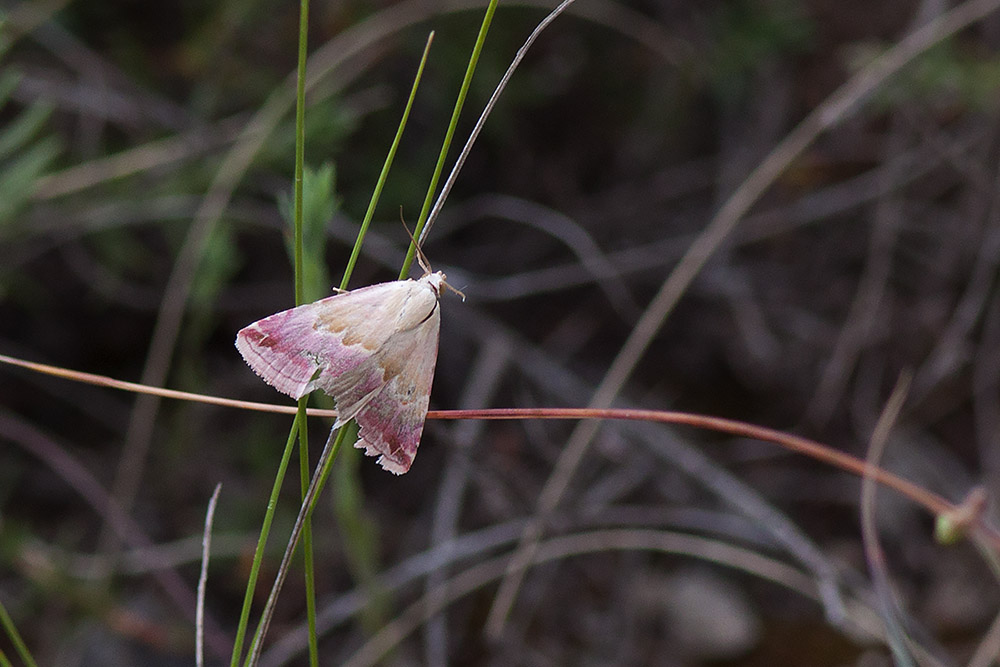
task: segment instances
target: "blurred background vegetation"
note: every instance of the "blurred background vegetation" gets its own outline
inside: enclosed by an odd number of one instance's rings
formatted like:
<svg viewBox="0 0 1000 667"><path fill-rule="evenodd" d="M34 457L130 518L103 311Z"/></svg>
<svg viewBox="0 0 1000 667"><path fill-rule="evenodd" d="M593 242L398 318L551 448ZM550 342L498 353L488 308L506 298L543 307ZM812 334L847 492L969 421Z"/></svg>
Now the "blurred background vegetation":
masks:
<svg viewBox="0 0 1000 667"><path fill-rule="evenodd" d="M618 2L582 0L543 34L500 100L423 250L469 300L447 297L432 408L585 406L645 307L699 231L767 153L841 84L916 27L949 9L941 2L742 0ZM247 369L231 345L236 330L293 302L286 226L294 150L292 84L298 5L264 0L164 2L7 2L0 31L0 352L75 369L220 396L277 402L282 399ZM885 466L957 502L976 484L995 491L1000 480L1000 187L1000 12L925 52L854 115L844 116L779 176L693 283L652 344L618 404L697 411L789 430L863 457L876 419L900 371L913 370L914 382L884 460ZM880 494L876 515L896 601L872 583L859 538L859 480L764 444L678 429L605 425L547 526L546 536L605 535L607 547L551 560L530 569L500 644L489 643L481 631L497 587L490 579L425 622L389 655L397 664L889 665L884 620L911 638L918 664L962 664L998 646L989 631L1000 600L990 569L970 546L936 547L927 515L890 493ZM0 380L0 596L42 665L191 665L193 604L205 507L216 483L222 482L207 606L209 656L227 656L259 525L290 419L179 402L162 402L3 367ZM429 423L413 470L398 479L347 451L315 519L322 664L338 664L423 595L441 593L456 573L511 551L573 426L559 422ZM352 287L393 278L409 241L398 220L415 221L483 9L473 2L348 2L312 3L306 152L312 299L337 282L406 98L428 31L437 33L417 102ZM500 6L457 135L463 139L513 55L549 6L530 1ZM284 591L265 664L301 664L302 583L294 574ZM621 528L697 535L718 546L693 557L615 545ZM297 505L298 484L287 483L260 590L266 592ZM783 562L785 569L761 572L756 554ZM737 563L714 565L727 546L741 549ZM313 422L316 452L329 425Z"/></svg>

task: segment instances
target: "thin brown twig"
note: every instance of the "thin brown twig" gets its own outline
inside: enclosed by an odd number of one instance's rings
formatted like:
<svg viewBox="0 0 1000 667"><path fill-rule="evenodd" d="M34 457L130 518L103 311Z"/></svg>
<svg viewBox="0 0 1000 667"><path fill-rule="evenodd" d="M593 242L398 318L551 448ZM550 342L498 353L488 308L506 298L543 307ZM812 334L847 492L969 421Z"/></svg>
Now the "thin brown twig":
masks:
<svg viewBox="0 0 1000 667"><path fill-rule="evenodd" d="M208 566L211 552L212 530L217 503L221 489L221 482L216 485L207 507L202 540L202 552L201 567L197 592L196 621L196 667L204 667L204 627L205 597L207 586Z"/></svg>
<svg viewBox="0 0 1000 667"><path fill-rule="evenodd" d="M866 456L861 488L860 515L862 540L866 560L873 582L877 600L886 629L886 640L898 665L912 665L913 661L908 646L908 638L899 620L897 597L889 576L884 552L880 543L875 519L877 482L873 471L878 467L888 442L890 433L903 406L912 376L908 372L899 378L873 430Z"/></svg>
<svg viewBox="0 0 1000 667"><path fill-rule="evenodd" d="M773 429L731 419L681 412L639 409L553 408L492 408L469 410L432 410L427 413L427 419L452 420L474 419L489 420L514 420L533 419L641 421L681 425L774 443L787 449L861 477L869 475L880 484L892 489L937 516L953 515L961 509L942 497L894 474L877 467L870 471L865 461L812 440ZM67 379L117 389L153 394L163 397L264 412L295 414L296 406L251 402L146 386L140 384L23 360L0 354L0 362ZM1000 531L988 524L983 515L974 515L970 520L969 530L983 537L993 550L1000 554ZM336 418L336 410L309 408L308 416Z"/></svg>

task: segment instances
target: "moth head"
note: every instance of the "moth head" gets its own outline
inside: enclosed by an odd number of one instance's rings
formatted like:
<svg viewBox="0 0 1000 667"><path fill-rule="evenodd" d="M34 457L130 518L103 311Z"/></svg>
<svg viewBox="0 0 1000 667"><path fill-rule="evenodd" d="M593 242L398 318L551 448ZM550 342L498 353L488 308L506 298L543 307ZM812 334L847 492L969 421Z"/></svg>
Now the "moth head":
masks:
<svg viewBox="0 0 1000 667"><path fill-rule="evenodd" d="M427 272L421 279L428 284L439 297L440 297L442 285L447 285L445 278L445 274L439 271L437 272Z"/></svg>
<svg viewBox="0 0 1000 667"><path fill-rule="evenodd" d="M442 287L453 292L459 296L465 301L466 297L462 292L447 283L445 274L440 271L437 272L427 273L420 279L427 283L439 298L441 294Z"/></svg>

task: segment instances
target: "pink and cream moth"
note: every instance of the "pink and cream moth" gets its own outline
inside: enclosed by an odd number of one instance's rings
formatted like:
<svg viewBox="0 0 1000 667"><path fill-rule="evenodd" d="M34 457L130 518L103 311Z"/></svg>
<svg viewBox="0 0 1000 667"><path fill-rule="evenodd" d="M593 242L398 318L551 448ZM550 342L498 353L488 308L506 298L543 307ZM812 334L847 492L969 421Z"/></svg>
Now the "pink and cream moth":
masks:
<svg viewBox="0 0 1000 667"><path fill-rule="evenodd" d="M272 387L296 399L318 388L334 398L339 412L335 428L355 418L361 428L355 446L371 456L379 456L378 462L386 470L399 475L409 470L417 450L427 412L437 356L440 322L439 297L446 278L442 272L427 273L422 278L387 282L345 292L274 314L247 326L237 333L236 346L248 365Z"/></svg>

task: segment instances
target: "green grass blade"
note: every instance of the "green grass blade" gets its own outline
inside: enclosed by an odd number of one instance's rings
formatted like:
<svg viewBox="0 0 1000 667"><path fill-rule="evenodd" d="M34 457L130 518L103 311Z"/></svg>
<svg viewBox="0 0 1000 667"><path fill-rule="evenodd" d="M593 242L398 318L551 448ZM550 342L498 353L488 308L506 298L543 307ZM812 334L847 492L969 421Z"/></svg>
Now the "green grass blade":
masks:
<svg viewBox="0 0 1000 667"><path fill-rule="evenodd" d="M3 163L3 167L0 171L0 234L5 234L18 229L16 217L21 208L28 202L38 180L59 155L60 147L57 140L51 136L46 136L18 153L15 157Z"/></svg>
<svg viewBox="0 0 1000 667"><path fill-rule="evenodd" d="M342 290L346 289L357 260L360 254L361 246L368 229L395 156L411 111L434 36L432 31L427 40L411 89L409 97L392 143L385 160L360 228L340 286Z"/></svg>
<svg viewBox="0 0 1000 667"><path fill-rule="evenodd" d="M230 666L236 667L240 664L253 596L258 579L264 551L273 519L278 497L295 444L298 416L297 414L285 446L269 499L260 534L255 551L239 621Z"/></svg>
<svg viewBox="0 0 1000 667"><path fill-rule="evenodd" d="M300 0L300 13L296 93L294 191L294 288L296 305L304 304L304 273L302 228L303 224L303 188L305 125L305 90L308 43L309 0ZM314 556L311 526L311 520L307 518L303 527L303 561L309 644L310 666L318 667L318 645L316 635L316 618ZM296 420L298 424L299 448L300 487L303 501L308 490L310 475L306 410L308 403L308 395L298 399L298 411Z"/></svg>
<svg viewBox="0 0 1000 667"><path fill-rule="evenodd" d="M31 140L43 127L54 111L54 106L47 104L34 104L19 114L17 118L7 124L0 136L0 159L5 159L28 144Z"/></svg>
<svg viewBox="0 0 1000 667"><path fill-rule="evenodd" d="M287 548L277 572L276 579L256 631L245 663L246 667L255 666L259 661L263 640L271 620L277 598L289 569L289 564L293 556L301 534L301 528L311 517L326 478L326 474L318 474L313 477L307 495L307 499L302 505L291 534ZM331 431L316 468L327 473L331 463L335 459L344 440L347 428Z"/></svg>
<svg viewBox="0 0 1000 667"><path fill-rule="evenodd" d="M398 278L403 279L408 276L416 251L416 243L415 239L419 239L433 202L434 196L457 125L489 28L499 0L491 0L484 15L480 28L452 114L439 155L428 189L414 233Z"/></svg>
<svg viewBox="0 0 1000 667"><path fill-rule="evenodd" d="M6 69L0 76L0 106L5 105L9 100L19 84L23 77L22 73L14 69Z"/></svg>
<svg viewBox="0 0 1000 667"><path fill-rule="evenodd" d="M37 667L37 664L16 628L4 605L0 601L0 623L22 661L29 667ZM10 664L8 660L7 664Z"/></svg>

